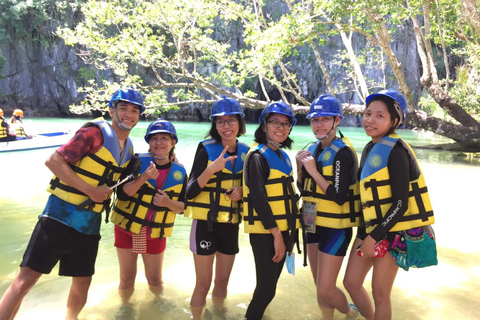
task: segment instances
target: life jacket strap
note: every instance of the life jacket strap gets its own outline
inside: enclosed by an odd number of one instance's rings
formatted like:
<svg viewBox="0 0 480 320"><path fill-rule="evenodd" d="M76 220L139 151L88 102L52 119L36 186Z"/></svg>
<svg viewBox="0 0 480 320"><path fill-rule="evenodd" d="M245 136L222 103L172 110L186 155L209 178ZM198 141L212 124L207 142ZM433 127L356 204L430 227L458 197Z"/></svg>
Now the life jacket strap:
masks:
<svg viewBox="0 0 480 320"><path fill-rule="evenodd" d="M213 191L209 194L211 206L210 209L207 214L207 229L209 232L213 232L213 222L216 222L218 217L218 207L215 203L215 199Z"/></svg>
<svg viewBox="0 0 480 320"><path fill-rule="evenodd" d="M299 218L299 213L298 208L296 204L298 200L298 196L294 190L293 191L292 182L293 177L290 176L288 177L282 176L282 183L284 190L285 199L284 199L286 210L289 235L287 246L287 251L290 252L293 250L293 246L298 236L296 229L296 219Z"/></svg>
<svg viewBox="0 0 480 320"><path fill-rule="evenodd" d="M302 213L303 208L300 208L300 222L302 231L303 247L304 254L303 261L303 266L305 267L308 265L307 260L307 249L306 230L305 232L306 228L305 222L303 216L303 211ZM298 246L298 243L297 244Z"/></svg>
<svg viewBox="0 0 480 320"><path fill-rule="evenodd" d="M355 222L357 217L360 217L361 213L360 211L356 211L355 206L356 201L359 201L360 199L360 195L355 196L354 191L355 190L349 189L348 191L347 200L349 204L349 209L350 215L349 213L350 218L350 222Z"/></svg>
<svg viewBox="0 0 480 320"><path fill-rule="evenodd" d="M381 204L383 204L391 202L391 198L389 199L383 199L383 201L380 201L379 197L378 188L380 186L384 186L390 184L389 180L383 180L379 181L375 179L373 179L368 182L365 183L365 188L371 188L372 196L372 201L362 203L362 207L364 208L374 206L375 210L376 218L378 221L383 218L382 217Z"/></svg>
<svg viewBox="0 0 480 320"><path fill-rule="evenodd" d="M419 214L422 220L423 221L427 221L429 216L425 208L425 206L422 198L421 195L428 192L428 190L426 186L422 188L419 188L418 182L411 182L412 190L409 194L409 197L413 196L416 200L416 204L417 204L419 210Z"/></svg>
<svg viewBox="0 0 480 320"><path fill-rule="evenodd" d="M115 206L114 207L114 211L128 220L125 230L130 233L131 226L133 222L137 223L143 226L147 226L153 228L157 228L161 229L160 233L163 237L164 234L164 230L162 229L173 227L174 223L166 223L166 215L165 213L164 218L161 223L152 221L147 221L138 217L133 214L124 211Z"/></svg>
<svg viewBox="0 0 480 320"><path fill-rule="evenodd" d="M132 203L136 204L135 208L136 210L140 206L146 207L153 210L160 211L164 208L163 207L159 207L153 204L153 199L157 191L153 189L146 184L143 184L137 192L137 197L130 197L130 202L127 207L129 209ZM166 193L170 199L174 199L172 198L176 196L178 197L179 195L180 194L173 191L174 190L170 190ZM143 200L145 195L149 195L153 198L149 202Z"/></svg>

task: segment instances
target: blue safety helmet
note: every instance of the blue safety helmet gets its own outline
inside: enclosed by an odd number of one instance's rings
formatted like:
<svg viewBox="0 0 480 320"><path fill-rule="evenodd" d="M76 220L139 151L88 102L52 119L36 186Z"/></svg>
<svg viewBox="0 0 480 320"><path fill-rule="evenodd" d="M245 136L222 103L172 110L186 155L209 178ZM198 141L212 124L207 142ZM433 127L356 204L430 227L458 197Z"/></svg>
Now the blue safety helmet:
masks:
<svg viewBox="0 0 480 320"><path fill-rule="evenodd" d="M149 143L150 137L155 134L162 133L167 133L173 135L174 139L178 144L178 139L174 125L170 122L166 120L159 118L148 126L145 136L145 140L148 144Z"/></svg>
<svg viewBox="0 0 480 320"><path fill-rule="evenodd" d="M397 126L405 122L406 116L408 111L408 107L407 102L404 96L399 92L393 89L385 89L370 95L366 98L366 104L368 105L373 98L380 96L385 96L390 98L394 100L394 105L395 109L399 115L400 116L400 120Z"/></svg>
<svg viewBox="0 0 480 320"><path fill-rule="evenodd" d="M342 120L344 117L342 109L342 106L339 100L333 96L328 94L324 94L319 97L312 102L311 106L306 118L309 119L316 117L339 116Z"/></svg>
<svg viewBox="0 0 480 320"><path fill-rule="evenodd" d="M238 101L232 98L230 98L226 96L222 96L222 99L216 101L212 106L211 110L211 114L209 117L210 120L213 120L213 118L219 116L234 115L239 114L242 118L245 116L241 107Z"/></svg>
<svg viewBox="0 0 480 320"><path fill-rule="evenodd" d="M266 118L269 113L274 113L286 115L286 116L291 118L292 120L292 126L296 124L296 119L294 115L293 111L290 106L286 104L283 100L279 100L271 103L265 107L261 114L259 119L259 123L263 123L261 122Z"/></svg>
<svg viewBox="0 0 480 320"><path fill-rule="evenodd" d="M115 108L118 101L124 101L140 106L140 114L142 114L145 110L143 99L140 93L131 87L129 88L124 88L116 91L112 96L110 101L109 102L108 106L111 108Z"/></svg>

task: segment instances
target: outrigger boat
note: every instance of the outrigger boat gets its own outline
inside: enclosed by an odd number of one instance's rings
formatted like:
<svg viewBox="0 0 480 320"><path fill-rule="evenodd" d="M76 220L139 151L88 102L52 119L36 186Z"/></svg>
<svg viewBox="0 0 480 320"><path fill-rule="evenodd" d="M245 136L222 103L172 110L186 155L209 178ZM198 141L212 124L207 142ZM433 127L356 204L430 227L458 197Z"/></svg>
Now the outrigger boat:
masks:
<svg viewBox="0 0 480 320"><path fill-rule="evenodd" d="M30 139L23 139L5 142L0 142L0 152L6 152L21 151L42 149L47 148L58 147L62 145L68 141L71 136L70 132L51 132L49 133L40 133L35 135Z"/></svg>

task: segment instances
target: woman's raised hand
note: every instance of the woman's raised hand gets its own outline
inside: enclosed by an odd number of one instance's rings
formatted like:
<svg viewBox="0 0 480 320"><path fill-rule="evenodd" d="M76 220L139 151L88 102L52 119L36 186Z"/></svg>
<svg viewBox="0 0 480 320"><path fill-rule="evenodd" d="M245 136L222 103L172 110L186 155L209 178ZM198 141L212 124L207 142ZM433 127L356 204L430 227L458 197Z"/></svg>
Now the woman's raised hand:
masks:
<svg viewBox="0 0 480 320"><path fill-rule="evenodd" d="M159 173L154 162L152 161L150 161L150 165L149 166L145 171L143 174L149 179L157 179L157 178L159 175Z"/></svg>
<svg viewBox="0 0 480 320"><path fill-rule="evenodd" d="M295 157L296 158L297 170L300 170L303 165L302 160L306 157L307 157L311 155L311 152L307 150L301 150L299 151L298 151Z"/></svg>
<svg viewBox="0 0 480 320"><path fill-rule="evenodd" d="M228 147L229 146L226 146L218 158L209 165L209 167L214 173L220 171L225 168L226 163L229 161L231 161L237 158L237 156L231 156L224 158L226 151L227 153Z"/></svg>

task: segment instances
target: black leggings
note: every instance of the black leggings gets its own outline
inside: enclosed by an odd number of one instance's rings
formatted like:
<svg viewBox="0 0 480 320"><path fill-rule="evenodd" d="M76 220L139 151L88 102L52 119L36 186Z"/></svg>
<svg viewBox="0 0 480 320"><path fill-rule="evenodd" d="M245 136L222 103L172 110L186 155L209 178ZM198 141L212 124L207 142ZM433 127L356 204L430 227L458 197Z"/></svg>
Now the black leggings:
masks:
<svg viewBox="0 0 480 320"><path fill-rule="evenodd" d="M275 263L272 259L275 253L274 242L274 238L272 234L250 234L250 242L253 251L256 269L256 287L251 301L249 305L245 316L245 320L260 320L269 304L273 299L275 295L277 283L285 262L285 256L279 263ZM288 242L288 231L283 231L282 235L286 246Z"/></svg>

